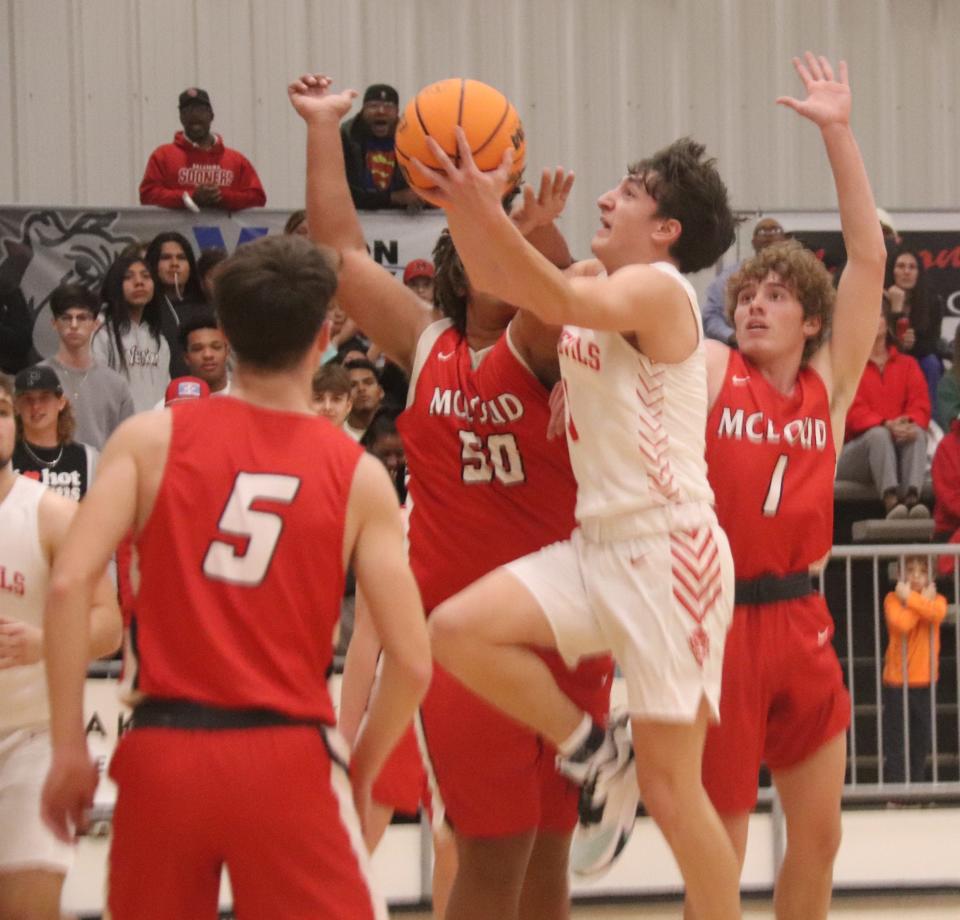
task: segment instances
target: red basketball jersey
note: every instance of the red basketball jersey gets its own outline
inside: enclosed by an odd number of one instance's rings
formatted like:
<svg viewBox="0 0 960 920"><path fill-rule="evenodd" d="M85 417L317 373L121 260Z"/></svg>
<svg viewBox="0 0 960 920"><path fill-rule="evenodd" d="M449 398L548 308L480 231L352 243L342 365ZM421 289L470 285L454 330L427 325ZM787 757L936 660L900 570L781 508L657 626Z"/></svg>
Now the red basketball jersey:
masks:
<svg viewBox="0 0 960 920"><path fill-rule="evenodd" d="M427 610L500 565L569 536L573 528L576 489L564 438L545 439L549 413L548 391L513 352L505 333L474 367L476 356L455 329L437 324L425 331L412 384L413 401L399 419L410 475L408 499L410 559Z"/></svg>
<svg viewBox="0 0 960 920"><path fill-rule="evenodd" d="M766 574L779 575L805 570L830 550L833 536L833 488L836 458L830 421L828 393L821 377L809 367L801 369L794 392L788 397L776 391L738 351L731 351L723 386L708 419L706 456L710 483L714 490L718 518L730 541L737 577L748 579Z"/></svg>
<svg viewBox="0 0 960 920"><path fill-rule="evenodd" d="M335 722L326 682L344 583L342 552L346 507L355 469L362 452L358 445L323 419L294 413L268 410L230 397L174 404L170 449L154 508L137 541L141 582L135 604L135 636L139 667L135 687L149 696L192 700L221 707L273 709L292 716Z"/></svg>

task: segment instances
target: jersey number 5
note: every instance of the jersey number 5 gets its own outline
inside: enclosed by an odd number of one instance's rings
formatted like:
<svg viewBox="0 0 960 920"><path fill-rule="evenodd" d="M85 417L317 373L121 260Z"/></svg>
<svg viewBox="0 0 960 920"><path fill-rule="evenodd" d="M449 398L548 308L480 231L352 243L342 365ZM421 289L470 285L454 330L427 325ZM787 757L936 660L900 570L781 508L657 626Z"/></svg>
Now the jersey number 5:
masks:
<svg viewBox="0 0 960 920"><path fill-rule="evenodd" d="M208 578L233 584L254 587L262 582L268 570L284 527L283 517L275 512L253 509L253 504L262 500L286 504L290 504L298 493L300 478L288 475L239 472L236 477L232 491L218 523L219 531L246 540L244 548L238 552L237 544L217 539L210 543L201 568Z"/></svg>
<svg viewBox="0 0 960 920"><path fill-rule="evenodd" d="M485 439L468 430L460 430L459 435L461 443L462 479L465 484L490 483L495 478L505 485L513 485L525 481L525 472L515 436L509 433L490 435Z"/></svg>

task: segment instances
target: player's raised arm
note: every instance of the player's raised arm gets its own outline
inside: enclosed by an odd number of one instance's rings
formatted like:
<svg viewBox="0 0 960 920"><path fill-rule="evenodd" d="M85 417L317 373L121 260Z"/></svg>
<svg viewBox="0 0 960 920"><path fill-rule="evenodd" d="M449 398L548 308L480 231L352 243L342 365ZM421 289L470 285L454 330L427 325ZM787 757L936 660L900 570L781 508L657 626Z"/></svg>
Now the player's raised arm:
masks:
<svg viewBox="0 0 960 920"><path fill-rule="evenodd" d="M306 208L311 239L340 251L342 259L338 274L338 299L350 317L397 363L408 373L411 369L418 340L431 318L418 297L368 256L362 230L347 182L340 133L340 121L349 111L356 92L330 93L331 79L321 74L307 74L289 84L288 93L293 107L307 123L307 175Z"/></svg>
<svg viewBox="0 0 960 920"><path fill-rule="evenodd" d="M417 161L415 166L431 176L439 191L427 194L446 208L450 229L474 286L536 314L542 321L552 325L575 324L597 329L636 333L645 352L658 359L654 353L663 333L666 339L677 337L677 319L690 314L687 294L674 279L647 264L608 265L609 277L568 277L530 244L499 206L509 174L510 150L497 171L481 172L474 164L464 132L457 128L460 162L457 166L431 138L429 144L443 170L429 170ZM664 218L652 232L664 246L682 232L678 220ZM627 176L615 192L623 197L639 194L641 179ZM688 330L695 344L696 330L691 321Z"/></svg>
<svg viewBox="0 0 960 920"><path fill-rule="evenodd" d="M845 408L853 398L873 343L883 290L883 279L886 254L872 191L859 148L850 126L851 98L846 62L840 61L836 78L829 60L806 52L804 59L794 58L794 65L807 93L805 100L781 96L776 102L791 108L817 125L820 129L835 182L847 263L840 280L830 338L811 362L829 383L834 405Z"/></svg>
<svg viewBox="0 0 960 920"><path fill-rule="evenodd" d="M358 588L366 599L373 627L382 644L384 654L382 671L369 703L366 719L357 737L351 761L351 780L359 812L364 820L372 784L389 755L410 723L429 685L431 674L431 659L424 612L418 589L408 564L403 544L401 518L394 489L385 470L375 458L367 454L359 462L351 490L346 534L356 533L352 557Z"/></svg>

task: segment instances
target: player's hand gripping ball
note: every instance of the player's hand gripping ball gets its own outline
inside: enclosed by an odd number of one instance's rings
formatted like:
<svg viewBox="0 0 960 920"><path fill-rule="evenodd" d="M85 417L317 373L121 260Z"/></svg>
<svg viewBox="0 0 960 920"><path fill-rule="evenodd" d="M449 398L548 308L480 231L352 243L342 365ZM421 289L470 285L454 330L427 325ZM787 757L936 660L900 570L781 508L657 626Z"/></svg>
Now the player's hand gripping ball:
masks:
<svg viewBox="0 0 960 920"><path fill-rule="evenodd" d="M477 168L484 172L498 169L507 148L511 147L514 152L509 187L514 188L520 181L525 161L525 139L522 124L514 107L506 97L493 87L473 79L451 78L434 83L422 89L409 103L400 119L395 136L395 146L397 161L409 185L413 188L428 190L435 187L410 161L415 157L425 165L437 169L442 168L427 145L426 137L432 137L455 163L459 161L455 129L459 125L464 131Z"/></svg>

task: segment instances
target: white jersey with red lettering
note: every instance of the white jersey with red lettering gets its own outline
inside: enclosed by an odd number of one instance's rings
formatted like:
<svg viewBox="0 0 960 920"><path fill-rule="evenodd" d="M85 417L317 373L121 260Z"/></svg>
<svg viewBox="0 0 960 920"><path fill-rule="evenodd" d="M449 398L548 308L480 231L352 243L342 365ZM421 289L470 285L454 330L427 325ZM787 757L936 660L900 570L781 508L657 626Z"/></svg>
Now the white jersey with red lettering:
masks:
<svg viewBox="0 0 960 920"><path fill-rule="evenodd" d="M50 573L50 563L40 543L38 518L40 502L47 488L33 479L17 474L11 489L0 504L0 615L42 629L43 613ZM34 664L22 665L0 670L0 732L27 726L45 723L49 720L49 709L43 661Z"/></svg>
<svg viewBox="0 0 960 920"><path fill-rule="evenodd" d="M675 364L656 363L644 355L621 334L565 325L558 346L566 397L567 440L578 487L576 515L579 522L628 514L657 514L665 511L703 509L690 515L663 514L663 530L696 526L707 521L713 497L708 481L704 457L707 404L705 354L700 314L694 289L670 263L658 262L651 266L674 278L686 293L698 330L698 347L687 359Z"/></svg>

